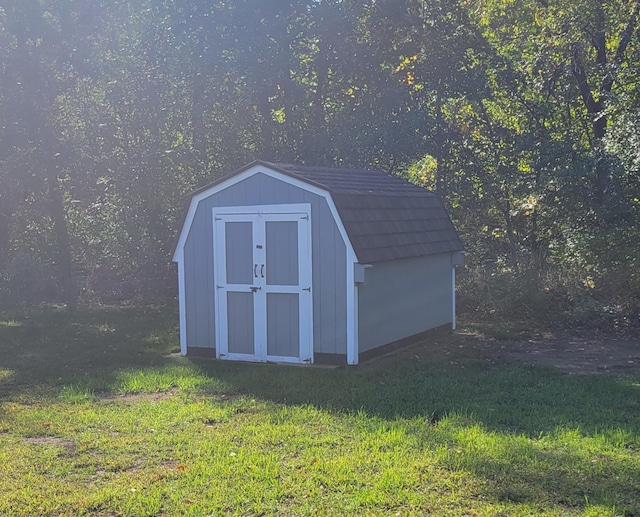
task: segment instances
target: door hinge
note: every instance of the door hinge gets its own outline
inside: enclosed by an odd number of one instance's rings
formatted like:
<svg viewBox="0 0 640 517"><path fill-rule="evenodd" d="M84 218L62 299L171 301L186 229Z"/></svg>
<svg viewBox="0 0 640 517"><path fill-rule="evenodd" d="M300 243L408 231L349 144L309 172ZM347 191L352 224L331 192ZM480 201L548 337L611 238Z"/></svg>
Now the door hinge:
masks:
<svg viewBox="0 0 640 517"><path fill-rule="evenodd" d="M221 285L216 285L216 286L217 289L221 289L225 287Z"/></svg>
<svg viewBox="0 0 640 517"><path fill-rule="evenodd" d="M309 216L307 215L303 216L300 218L304 220L309 220Z"/></svg>

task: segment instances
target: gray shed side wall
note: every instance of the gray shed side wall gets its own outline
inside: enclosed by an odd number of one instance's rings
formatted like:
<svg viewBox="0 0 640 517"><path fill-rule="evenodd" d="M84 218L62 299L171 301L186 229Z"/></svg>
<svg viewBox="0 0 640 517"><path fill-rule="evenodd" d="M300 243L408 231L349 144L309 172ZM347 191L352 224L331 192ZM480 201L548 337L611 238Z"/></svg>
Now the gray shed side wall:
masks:
<svg viewBox="0 0 640 517"><path fill-rule="evenodd" d="M359 285L359 349L360 353L439 326L452 322L452 289L451 258L450 254L441 254L373 264L365 273L365 283Z"/></svg>
<svg viewBox="0 0 640 517"><path fill-rule="evenodd" d="M201 201L196 212L190 231L186 239L184 251L186 319L187 347L215 348L214 305L212 207L290 204L295 203L311 203L312 234L313 318L314 353L345 354L347 337L346 276L346 247L341 237L326 200L322 197L266 175L258 173Z"/></svg>

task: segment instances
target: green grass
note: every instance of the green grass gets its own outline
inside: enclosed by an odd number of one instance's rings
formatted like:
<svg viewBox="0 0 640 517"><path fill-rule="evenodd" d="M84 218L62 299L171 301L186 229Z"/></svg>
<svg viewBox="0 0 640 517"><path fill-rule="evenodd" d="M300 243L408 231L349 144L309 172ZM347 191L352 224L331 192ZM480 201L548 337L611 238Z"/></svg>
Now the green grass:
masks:
<svg viewBox="0 0 640 517"><path fill-rule="evenodd" d="M84 311L44 310L26 317L16 314L0 315L0 515L368 515L640 515L640 379L610 376L568 376L552 370L532 368L493 368L468 360L453 361L443 354L400 354L354 369L323 369L191 360L166 356L177 347L176 314L159 308L104 308Z"/></svg>

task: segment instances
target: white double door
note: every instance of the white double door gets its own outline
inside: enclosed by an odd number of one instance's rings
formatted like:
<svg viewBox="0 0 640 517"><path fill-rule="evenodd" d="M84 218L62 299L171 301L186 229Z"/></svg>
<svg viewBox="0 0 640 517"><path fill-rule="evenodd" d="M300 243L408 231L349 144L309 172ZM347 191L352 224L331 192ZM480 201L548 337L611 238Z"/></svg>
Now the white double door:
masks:
<svg viewBox="0 0 640 517"><path fill-rule="evenodd" d="M222 359L306 363L313 361L312 338L312 286L310 226L310 205L288 205L214 208L214 254L216 349L217 357Z"/></svg>

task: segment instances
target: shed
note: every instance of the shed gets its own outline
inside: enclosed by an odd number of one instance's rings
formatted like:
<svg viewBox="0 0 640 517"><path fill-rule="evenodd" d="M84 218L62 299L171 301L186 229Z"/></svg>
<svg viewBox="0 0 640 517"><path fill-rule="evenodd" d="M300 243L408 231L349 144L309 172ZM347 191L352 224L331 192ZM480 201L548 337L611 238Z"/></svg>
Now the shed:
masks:
<svg viewBox="0 0 640 517"><path fill-rule="evenodd" d="M438 195L387 173L369 170L300 166L256 161L202 188L192 195L173 258L178 266L181 355L215 357L220 359L269 362L357 364L360 360L436 327L455 327L455 267L463 261L463 245Z"/></svg>

